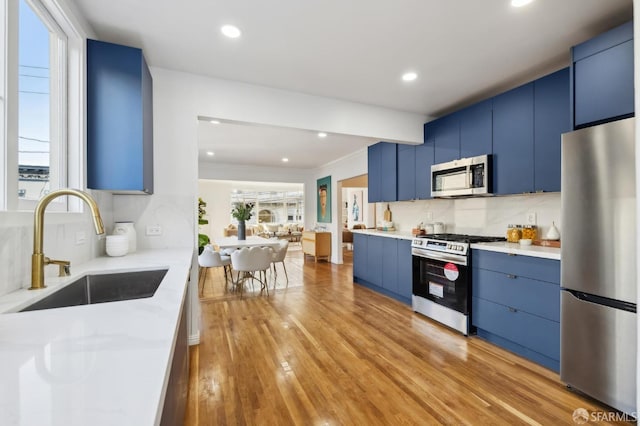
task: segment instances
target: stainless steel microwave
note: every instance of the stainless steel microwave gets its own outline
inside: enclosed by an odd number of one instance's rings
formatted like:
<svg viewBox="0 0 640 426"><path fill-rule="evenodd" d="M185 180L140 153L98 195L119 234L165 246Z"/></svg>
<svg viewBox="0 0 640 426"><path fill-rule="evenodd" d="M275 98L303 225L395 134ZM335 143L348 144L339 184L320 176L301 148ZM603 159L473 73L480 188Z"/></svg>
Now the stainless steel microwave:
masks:
<svg viewBox="0 0 640 426"><path fill-rule="evenodd" d="M465 158L444 163L436 164L431 166L431 194L432 198L445 197L468 196L478 195L485 196L492 195L492 162L491 155L484 155L480 156Z"/></svg>

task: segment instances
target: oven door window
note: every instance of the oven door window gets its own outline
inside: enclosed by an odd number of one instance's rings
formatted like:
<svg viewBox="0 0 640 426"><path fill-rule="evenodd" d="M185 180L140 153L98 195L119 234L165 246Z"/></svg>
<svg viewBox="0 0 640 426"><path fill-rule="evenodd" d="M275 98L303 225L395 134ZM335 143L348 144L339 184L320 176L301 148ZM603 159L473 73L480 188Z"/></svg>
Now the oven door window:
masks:
<svg viewBox="0 0 640 426"><path fill-rule="evenodd" d="M444 261L414 256L414 273L413 294L426 298L434 302L468 315L468 269L466 266Z"/></svg>

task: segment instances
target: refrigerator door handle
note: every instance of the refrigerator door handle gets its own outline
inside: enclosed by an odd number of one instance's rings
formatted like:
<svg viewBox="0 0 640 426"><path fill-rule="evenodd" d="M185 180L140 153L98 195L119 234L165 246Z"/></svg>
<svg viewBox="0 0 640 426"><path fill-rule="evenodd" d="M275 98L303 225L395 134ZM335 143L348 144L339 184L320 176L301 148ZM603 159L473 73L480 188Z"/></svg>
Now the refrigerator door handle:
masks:
<svg viewBox="0 0 640 426"><path fill-rule="evenodd" d="M563 288L563 290L568 292L578 299L583 301L605 306L626 311L634 313L637 313L637 305L632 303L627 302L608 298L574 290Z"/></svg>

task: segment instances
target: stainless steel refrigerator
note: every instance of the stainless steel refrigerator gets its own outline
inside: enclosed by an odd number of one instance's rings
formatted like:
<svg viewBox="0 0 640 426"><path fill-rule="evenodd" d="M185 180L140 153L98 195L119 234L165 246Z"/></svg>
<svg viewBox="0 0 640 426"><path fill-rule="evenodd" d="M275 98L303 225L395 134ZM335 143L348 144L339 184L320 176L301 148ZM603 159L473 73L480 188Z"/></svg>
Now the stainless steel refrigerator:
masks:
<svg viewBox="0 0 640 426"><path fill-rule="evenodd" d="M627 414L636 413L636 353L637 349L636 294L636 255L635 130L634 117L563 134L562 139L562 186L561 195L562 213L561 274L561 342L560 376L564 383Z"/></svg>

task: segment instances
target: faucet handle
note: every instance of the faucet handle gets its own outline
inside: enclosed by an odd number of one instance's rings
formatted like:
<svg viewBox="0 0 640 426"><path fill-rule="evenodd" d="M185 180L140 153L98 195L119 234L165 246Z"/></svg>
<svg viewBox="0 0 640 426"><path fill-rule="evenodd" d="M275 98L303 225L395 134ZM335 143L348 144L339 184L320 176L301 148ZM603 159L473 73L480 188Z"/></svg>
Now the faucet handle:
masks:
<svg viewBox="0 0 640 426"><path fill-rule="evenodd" d="M59 266L59 277L69 276L71 274L70 269L70 261L60 260L54 260L47 257L45 257L44 261L44 265L53 264L55 264Z"/></svg>

